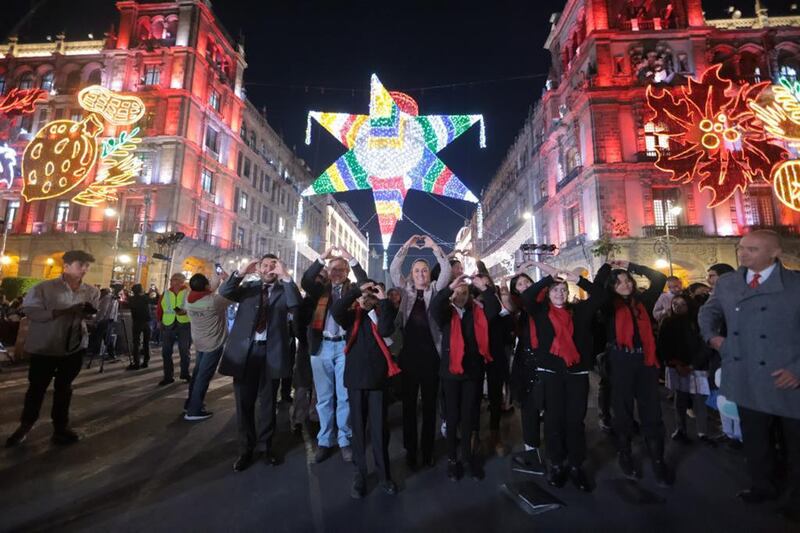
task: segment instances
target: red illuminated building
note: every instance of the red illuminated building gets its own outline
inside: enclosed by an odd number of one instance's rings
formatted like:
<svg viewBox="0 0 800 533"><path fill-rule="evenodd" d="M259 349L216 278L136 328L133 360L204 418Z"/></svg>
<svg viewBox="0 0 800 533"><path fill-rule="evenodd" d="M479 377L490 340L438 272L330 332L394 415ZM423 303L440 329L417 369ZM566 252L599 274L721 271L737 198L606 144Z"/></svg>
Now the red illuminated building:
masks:
<svg viewBox="0 0 800 533"><path fill-rule="evenodd" d="M615 256L668 270L671 258L675 273L692 281L704 279L707 267L716 262L736 263L734 244L739 236L755 228L772 228L787 237L785 261L800 267L800 215L782 206L774 197L770 183L756 183L712 209L707 208L712 194L693 183L682 185L654 166L658 150L668 151L671 145L660 124L652 122L645 95L647 85L670 90L686 83L687 76L699 77L710 65L721 64L721 75L737 84L797 77L800 67L800 13L793 13L786 3L786 16L773 16L756 1L752 18L735 11L730 19L705 19L701 0L568 0L562 12L552 16L552 28L545 45L552 57L552 68L541 99L535 106L493 180L483 193L484 231L477 248L496 274L503 276L520 256L514 253L522 243L555 244L560 248L552 262L562 268L594 271L612 248Z"/></svg>
<svg viewBox="0 0 800 533"><path fill-rule="evenodd" d="M297 227L299 192L311 180L308 167L288 149L255 106L248 102L242 85L246 64L243 42L231 39L204 0L144 3L129 0L117 2L119 19L102 39L68 40L62 33L40 43L21 43L16 36L0 47L0 95L17 88L41 88L48 92L47 101L37 105L35 113L0 123L0 145L16 149L18 164L27 141L46 121L80 116L76 93L86 85L98 84L123 94L134 94L144 101L147 111L140 123L143 139L136 154L144 163L136 184L122 191L117 204L92 208L69 202L69 197L26 203L20 197L20 179L0 194L0 215L9 224L2 275L49 277L59 274L58 255L73 247L93 252L99 263L90 275L92 283L108 282L115 264L115 277L132 282L137 272L144 283L159 283L168 269L210 273L216 260L231 266L259 253L279 252L291 265L295 231L302 231L311 239L300 255L297 268L305 268L314 250L322 248L325 198L304 203L302 226ZM186 235L173 252L158 239L178 232ZM138 242L144 223L148 235L141 265L137 270ZM172 256L171 263L153 258L153 253ZM118 252L113 249L119 217Z"/></svg>

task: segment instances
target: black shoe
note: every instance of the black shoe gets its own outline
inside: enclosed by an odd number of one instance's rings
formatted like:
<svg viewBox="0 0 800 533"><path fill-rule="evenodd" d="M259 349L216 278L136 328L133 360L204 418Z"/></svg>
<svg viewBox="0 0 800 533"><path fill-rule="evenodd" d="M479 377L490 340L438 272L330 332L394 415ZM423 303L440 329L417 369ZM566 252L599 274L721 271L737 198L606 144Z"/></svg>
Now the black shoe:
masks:
<svg viewBox="0 0 800 533"><path fill-rule="evenodd" d="M735 439L731 439L727 439L726 447L728 451L736 453L740 452L743 448L743 444L742 441Z"/></svg>
<svg viewBox="0 0 800 533"><path fill-rule="evenodd" d="M356 473L354 476L353 482L351 490L351 497L355 499L359 499L363 498L366 494L366 480L364 476L360 473Z"/></svg>
<svg viewBox="0 0 800 533"><path fill-rule="evenodd" d="M63 428L58 430L55 430L50 440L55 444L60 445L67 445L75 443L80 440L80 436L70 428Z"/></svg>
<svg viewBox="0 0 800 533"><path fill-rule="evenodd" d="M133 363L131 364L124 369L128 371L136 370L140 369L140 365L134 364Z"/></svg>
<svg viewBox="0 0 800 533"><path fill-rule="evenodd" d="M775 501L778 497L778 493L775 491L764 491L756 489L747 489L737 493L737 497L745 503L750 504L760 504L769 501Z"/></svg>
<svg viewBox="0 0 800 533"><path fill-rule="evenodd" d="M461 478L462 474L462 466L460 462L452 460L448 460L447 469L447 477L452 481L457 481Z"/></svg>
<svg viewBox="0 0 800 533"><path fill-rule="evenodd" d="M241 472L248 468L253 462L253 452L246 452L239 456L235 462L232 469L236 472Z"/></svg>
<svg viewBox="0 0 800 533"><path fill-rule="evenodd" d="M205 420L213 416L213 412L206 411L202 409L199 413L195 414L189 414L187 411L184 415L184 420L189 421L200 421Z"/></svg>
<svg viewBox="0 0 800 533"><path fill-rule="evenodd" d="M347 463L352 463L353 461L353 454L352 449L350 446L346 446L341 448L341 453L343 461Z"/></svg>
<svg viewBox="0 0 800 533"><path fill-rule="evenodd" d="M657 484L662 487L668 487L673 485L674 481L674 476L672 471L663 459L656 460L653 460L653 469L656 481Z"/></svg>
<svg viewBox="0 0 800 533"><path fill-rule="evenodd" d="M407 467L414 472L417 468L417 458L415 454L407 453L405 458Z"/></svg>
<svg viewBox="0 0 800 533"><path fill-rule="evenodd" d="M554 487L558 488L562 488L565 484L567 479L568 473L564 467L560 465L553 465L548 469L547 480L548 484Z"/></svg>
<svg viewBox="0 0 800 533"><path fill-rule="evenodd" d="M324 461L332 455L332 448L324 446L319 446L315 454L314 459L314 463L318 464Z"/></svg>
<svg viewBox="0 0 800 533"><path fill-rule="evenodd" d="M267 451L262 454L262 459L265 465L272 466L276 466L282 463L281 458L271 451Z"/></svg>
<svg viewBox="0 0 800 533"><path fill-rule="evenodd" d="M187 383L189 383L191 379L190 376L186 375L182 375L181 374L180 379Z"/></svg>
<svg viewBox="0 0 800 533"><path fill-rule="evenodd" d="M433 457L432 456L430 457L423 457L422 462L422 466L425 468L434 468L436 463Z"/></svg>
<svg viewBox="0 0 800 533"><path fill-rule="evenodd" d="M572 466L569 470L569 477L575 487L584 492L592 492L593 489L589 480L583 469L580 467Z"/></svg>
<svg viewBox="0 0 800 533"><path fill-rule="evenodd" d="M474 480L478 481L484 479L485 475L483 468L478 459L473 457L467 463L467 468L469 476Z"/></svg>
<svg viewBox="0 0 800 533"><path fill-rule="evenodd" d="M618 455L618 464L624 476L630 479L635 479L640 477L641 473L634 461L630 451L621 451Z"/></svg>
<svg viewBox="0 0 800 533"><path fill-rule="evenodd" d="M714 439L708 436L703 434L698 436L698 440L705 445L714 448L718 447L717 446L717 441Z"/></svg>
<svg viewBox="0 0 800 533"><path fill-rule="evenodd" d="M20 425L14 432L6 441L5 446L7 448L15 447L23 443L26 439L28 433L33 426Z"/></svg>
<svg viewBox="0 0 800 533"><path fill-rule="evenodd" d="M391 480L387 480L382 483L382 487L385 493L392 496L397 494L398 490L397 485Z"/></svg>
<svg viewBox="0 0 800 533"><path fill-rule="evenodd" d="M140 367L142 369L148 368L148 362L146 361L142 363Z"/></svg>
<svg viewBox="0 0 800 533"><path fill-rule="evenodd" d="M687 444L691 444L691 441L687 435L686 432L680 429L676 429L671 435L671 439L676 442L686 445Z"/></svg>
<svg viewBox="0 0 800 533"><path fill-rule="evenodd" d="M174 378L163 378L158 384L158 386L165 386L174 383Z"/></svg>
<svg viewBox="0 0 800 533"><path fill-rule="evenodd" d="M611 421L609 418L601 418L598 420L598 424L601 430L606 433L610 433L612 432L612 428Z"/></svg>

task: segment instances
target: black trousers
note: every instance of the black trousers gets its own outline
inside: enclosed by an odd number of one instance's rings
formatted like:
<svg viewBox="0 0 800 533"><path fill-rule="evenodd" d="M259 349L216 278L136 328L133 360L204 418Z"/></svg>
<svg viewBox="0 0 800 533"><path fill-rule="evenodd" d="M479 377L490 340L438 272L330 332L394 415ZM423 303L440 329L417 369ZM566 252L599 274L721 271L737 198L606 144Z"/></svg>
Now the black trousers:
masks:
<svg viewBox="0 0 800 533"><path fill-rule="evenodd" d="M606 423L611 423L611 385L609 375L609 356L604 353L598 356L597 365L598 373L600 377L597 394L598 394L598 417Z"/></svg>
<svg viewBox="0 0 800 533"><path fill-rule="evenodd" d="M387 414L387 399L385 390L369 390L348 388L348 395L350 410L352 437L351 442L354 464L357 471L366 477L368 470L366 457L367 435L367 426L369 425L375 467L379 477L382 481L391 480L389 454L388 455L389 430L386 422Z"/></svg>
<svg viewBox="0 0 800 533"><path fill-rule="evenodd" d="M521 400L521 421L524 444L536 448L541 447L541 411L543 404L542 398L543 396L541 378L537 377L538 383L534 386L533 390L529 391Z"/></svg>
<svg viewBox="0 0 800 533"><path fill-rule="evenodd" d="M52 422L57 431L68 427L69 419L69 410L72 394L71 384L78 375L82 366L84 351L80 351L67 356L55 356L31 355L28 377L29 384L25 397L24 406L21 418L21 425L31 426L37 421L47 388L54 379L54 390L51 414Z"/></svg>
<svg viewBox="0 0 800 533"><path fill-rule="evenodd" d="M503 387L506 380L507 370L502 367L508 362L505 360L496 360L491 362L486 365L486 375L488 394L490 417L490 423L489 428L493 431L498 431L500 427L500 422L502 413L503 397Z"/></svg>
<svg viewBox="0 0 800 533"><path fill-rule="evenodd" d="M402 373L401 377L403 424L403 439L404 447L409 456L416 458L419 443L424 461L430 460L433 456L433 450L436 425L436 407L439 384L439 376L432 376L427 379L421 380L413 376ZM421 438L418 436L417 407L417 399L421 392L422 415Z"/></svg>
<svg viewBox="0 0 800 533"><path fill-rule="evenodd" d="M738 406L741 424L744 450L753 488L760 491L773 492L779 487L776 478L776 451L773 439L775 424L781 423L789 467L786 480L789 502L800 506L800 419L780 417Z"/></svg>
<svg viewBox="0 0 800 533"><path fill-rule="evenodd" d="M633 353L610 349L605 353L609 360L611 391L611 403L613 411L613 427L618 437L624 441L630 440L634 433L634 400L637 404L641 425L641 433L647 439L654 441L664 440L664 429L659 394L659 368L645 366L643 353Z"/></svg>
<svg viewBox="0 0 800 533"><path fill-rule="evenodd" d="M547 456L552 465L562 465L567 459L570 466L580 467L583 463L586 455L584 420L586 414L589 389L589 381L588 374L572 374L568 372L540 372L544 388L545 402L545 425L544 430Z"/></svg>
<svg viewBox="0 0 800 533"><path fill-rule="evenodd" d="M472 458L471 435L474 430L475 410L479 409L481 390L481 380L465 380L443 379L442 384L445 400L447 427L447 439L448 459L452 461L458 460L458 436L460 428L461 440L461 458L468 461Z"/></svg>
<svg viewBox="0 0 800 533"><path fill-rule="evenodd" d="M150 357L150 326L148 322L138 322L134 321L132 325L132 340L133 348L132 359L135 366L139 366L141 363L148 364ZM142 357L140 359L140 348Z"/></svg>
<svg viewBox="0 0 800 533"><path fill-rule="evenodd" d="M254 346L252 352L247 360L243 379L234 378L234 387L240 448L242 453L263 452L270 450L275 430L276 422L277 394L279 387L280 380L269 377L267 373L266 362L266 354ZM258 424L256 427L256 399L259 403Z"/></svg>

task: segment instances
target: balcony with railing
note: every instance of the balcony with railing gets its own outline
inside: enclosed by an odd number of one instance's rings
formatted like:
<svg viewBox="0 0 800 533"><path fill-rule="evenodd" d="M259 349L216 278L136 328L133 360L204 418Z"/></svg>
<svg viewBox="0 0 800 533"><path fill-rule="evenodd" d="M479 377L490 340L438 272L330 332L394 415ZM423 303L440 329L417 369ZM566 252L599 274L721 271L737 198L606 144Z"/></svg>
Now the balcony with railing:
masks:
<svg viewBox="0 0 800 533"><path fill-rule="evenodd" d="M561 190L578 176L580 175L583 169L583 165L578 165L571 170L560 182L558 182L556 187L557 191Z"/></svg>
<svg viewBox="0 0 800 533"><path fill-rule="evenodd" d="M750 225L743 228L745 234L757 230L768 230L773 231L777 233L782 236L793 237L799 236L798 235L797 227L788 225Z"/></svg>
<svg viewBox="0 0 800 533"><path fill-rule="evenodd" d="M669 225L669 231L670 235L680 238L702 238L707 236L704 226L700 225ZM649 238L660 237L666 235L666 225L649 225L647 226L643 226L643 236Z"/></svg>

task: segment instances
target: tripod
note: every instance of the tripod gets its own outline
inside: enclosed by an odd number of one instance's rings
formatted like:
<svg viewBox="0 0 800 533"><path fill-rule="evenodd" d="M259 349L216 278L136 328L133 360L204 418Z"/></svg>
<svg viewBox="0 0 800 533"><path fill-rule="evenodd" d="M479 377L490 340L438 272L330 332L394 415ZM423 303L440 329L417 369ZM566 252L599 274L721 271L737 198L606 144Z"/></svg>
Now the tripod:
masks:
<svg viewBox="0 0 800 533"><path fill-rule="evenodd" d="M98 356L100 360L100 364L98 373L104 373L104 365L109 346L116 347L118 336L115 325L119 323L122 327L122 332L124 344L128 349L129 362L132 362L133 355L131 352L127 336L127 332L124 321L119 321L119 298L115 296L115 304L113 307L112 313L108 323L108 329L101 340ZM95 356L96 355L92 354L86 368L90 368Z"/></svg>

